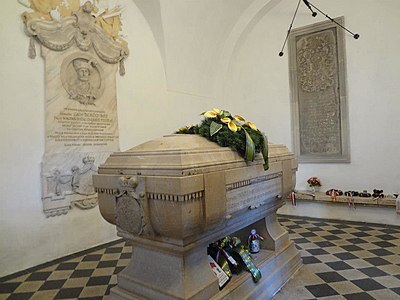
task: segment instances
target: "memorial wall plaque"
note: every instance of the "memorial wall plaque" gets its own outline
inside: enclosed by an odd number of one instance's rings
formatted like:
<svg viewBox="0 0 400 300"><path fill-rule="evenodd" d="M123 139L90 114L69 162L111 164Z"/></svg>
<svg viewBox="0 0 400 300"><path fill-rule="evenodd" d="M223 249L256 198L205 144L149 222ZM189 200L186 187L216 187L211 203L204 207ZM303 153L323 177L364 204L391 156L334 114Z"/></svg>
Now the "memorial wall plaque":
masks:
<svg viewBox="0 0 400 300"><path fill-rule="evenodd" d="M45 152L42 163L42 196L44 212L48 217L67 213L71 207L90 208L97 205L97 196L92 183L92 175L97 173L97 167L112 153L119 150L116 91L115 77L119 64L121 76L124 72L123 63L128 54L127 44L114 37L102 26L99 20L107 18L106 12L96 16L92 13L96 10L92 3L87 2L75 11L69 11L57 20L49 19L43 17L35 18L29 12L23 15L27 33L31 36L30 56L35 57L35 40L40 43L42 56L45 61L45 124L46 128L45 145ZM115 10L107 24L111 24L113 20L120 24L115 18ZM61 12L60 8L48 6L54 11ZM76 0L69 0L71 8Z"/></svg>
<svg viewBox="0 0 400 300"><path fill-rule="evenodd" d="M300 162L312 162L316 163L333 162L349 162L350 156L348 137L348 122L346 82L344 37L342 29L331 21L327 21L293 30L289 37L289 53L290 79L292 103L292 124L294 147L295 152ZM335 19L339 24L344 25L344 17Z"/></svg>

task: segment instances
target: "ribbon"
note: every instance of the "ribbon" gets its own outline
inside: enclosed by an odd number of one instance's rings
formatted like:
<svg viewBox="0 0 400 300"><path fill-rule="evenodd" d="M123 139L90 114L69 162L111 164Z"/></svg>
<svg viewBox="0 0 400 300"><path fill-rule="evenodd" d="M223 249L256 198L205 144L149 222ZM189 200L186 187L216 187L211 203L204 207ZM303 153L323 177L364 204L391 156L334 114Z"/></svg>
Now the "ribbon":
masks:
<svg viewBox="0 0 400 300"><path fill-rule="evenodd" d="M290 196L291 202L293 206L296 206L296 200L295 193L293 190L290 194Z"/></svg>
<svg viewBox="0 0 400 300"><path fill-rule="evenodd" d="M380 198L384 198L383 190L379 190L375 189L373 191L373 201L376 201L376 203L379 207L379 202L378 202Z"/></svg>
<svg viewBox="0 0 400 300"><path fill-rule="evenodd" d="M351 191L349 192L345 192L345 196L347 196L347 200L349 208L350 208L352 205L355 210L355 204L353 196L353 192Z"/></svg>
<svg viewBox="0 0 400 300"><path fill-rule="evenodd" d="M209 255L213 256L212 253L213 251L215 255L215 260L224 272L230 277L232 276L232 271L238 274L246 267L251 274L254 282L258 282L261 277L261 273L254 263L251 257L249 250L245 249L241 242L239 238L235 237L229 237L229 236L215 243L209 245L208 251ZM265 239L261 234L260 237Z"/></svg>
<svg viewBox="0 0 400 300"><path fill-rule="evenodd" d="M125 74L124 58L120 60L119 65L119 72L120 76L124 76Z"/></svg>
<svg viewBox="0 0 400 300"><path fill-rule="evenodd" d="M28 57L32 59L34 59L36 56L36 54L35 41L33 36L31 36L29 46Z"/></svg>
<svg viewBox="0 0 400 300"><path fill-rule="evenodd" d="M331 190L329 193L329 194L331 198L331 201L332 199L335 203L337 200L337 196L338 194L336 190Z"/></svg>
<svg viewBox="0 0 400 300"><path fill-rule="evenodd" d="M239 254L247 268L252 275L253 280L254 282L258 282L261 278L261 274L260 270L256 267L250 255L249 251L242 246L239 249L239 247L234 250L236 252Z"/></svg>

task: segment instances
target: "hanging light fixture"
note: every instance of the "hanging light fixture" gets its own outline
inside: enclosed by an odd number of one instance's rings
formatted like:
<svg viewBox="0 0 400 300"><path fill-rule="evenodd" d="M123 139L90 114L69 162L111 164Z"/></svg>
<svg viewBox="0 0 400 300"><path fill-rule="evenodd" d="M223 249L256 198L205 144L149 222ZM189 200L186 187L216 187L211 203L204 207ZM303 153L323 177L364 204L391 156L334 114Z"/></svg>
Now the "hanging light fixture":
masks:
<svg viewBox="0 0 400 300"><path fill-rule="evenodd" d="M332 18L307 0L299 0L295 11L291 22L288 29L286 37L281 50L278 55L283 57L284 53L283 51L290 33L296 16L301 2L302 1L311 12L312 17L316 17L317 13L314 9L325 16L328 19L352 35L354 39L358 39L360 36L359 34L351 32L351 31L337 22Z"/></svg>

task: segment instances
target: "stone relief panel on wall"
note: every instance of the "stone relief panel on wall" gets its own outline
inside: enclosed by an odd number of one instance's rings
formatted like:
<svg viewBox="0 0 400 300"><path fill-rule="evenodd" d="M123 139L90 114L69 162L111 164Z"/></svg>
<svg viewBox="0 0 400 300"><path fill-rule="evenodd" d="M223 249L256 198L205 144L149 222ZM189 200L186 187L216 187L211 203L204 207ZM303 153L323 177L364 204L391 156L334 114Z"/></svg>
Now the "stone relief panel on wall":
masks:
<svg viewBox="0 0 400 300"><path fill-rule="evenodd" d="M84 105L95 105L95 102L101 97L105 87L103 70L101 70L100 65L95 58L93 58L86 56L85 57L73 55L73 58L66 58L63 63L61 69L61 77L64 89L66 90L71 100L74 100Z"/></svg>
<svg viewBox="0 0 400 300"><path fill-rule="evenodd" d="M92 175L97 172L97 168L111 153L119 150L119 143L115 76L118 69L121 76L125 71L123 63L129 53L126 42L119 36L120 24L120 8L106 9L102 11L89 1L80 6L80 1L72 0L57 1L45 0L28 0L27 5L34 11L24 13L23 17L27 33L30 37L29 54L32 58L36 56L35 43L40 43L41 54L45 61L45 88L46 130L45 151L42 163L42 193L43 209L46 216L53 216L67 213L74 206L81 208L90 208L97 205L97 196L92 183Z"/></svg>
<svg viewBox="0 0 400 300"><path fill-rule="evenodd" d="M329 21L301 28L293 31L289 40L290 52L291 87L292 95L293 137L295 151L301 162L349 162L348 126L345 75L343 34L336 25ZM337 20L343 23L343 17Z"/></svg>

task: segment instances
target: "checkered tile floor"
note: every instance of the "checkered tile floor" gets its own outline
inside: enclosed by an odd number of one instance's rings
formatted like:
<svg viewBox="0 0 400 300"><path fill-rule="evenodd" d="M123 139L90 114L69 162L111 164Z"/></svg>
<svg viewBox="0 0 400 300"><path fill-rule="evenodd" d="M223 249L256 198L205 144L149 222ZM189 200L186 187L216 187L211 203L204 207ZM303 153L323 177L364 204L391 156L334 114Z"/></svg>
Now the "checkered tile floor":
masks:
<svg viewBox="0 0 400 300"><path fill-rule="evenodd" d="M62 261L39 269L6 281L0 279L0 300L7 299L38 299L42 300L51 299L103 299L104 295L108 295L110 288L116 285L116 274L124 268L128 263L130 259L132 251L131 247L126 245L126 243L121 241L116 241L95 249L88 253L75 255Z"/></svg>
<svg viewBox="0 0 400 300"><path fill-rule="evenodd" d="M400 299L400 227L351 222L345 222L299 218L284 216L280 216L279 221L289 231L290 237L296 244L297 248L300 249L304 265L300 270L275 296L272 300L303 299L346 299L351 300L355 299L362 300L377 299L381 300Z"/></svg>
<svg viewBox="0 0 400 300"><path fill-rule="evenodd" d="M300 270L275 296L272 300L325 299L358 299L362 300L375 299L384 300L400 298L400 227L388 226L382 226L374 224L342 222L314 219L280 216L279 221L289 232L290 236L300 250L303 258L304 265ZM21 273L17 276L10 276L0 279L0 299L102 299L116 283L116 274L126 266L131 256L131 247L120 240L100 247L71 256L67 258L52 262L30 271Z"/></svg>

